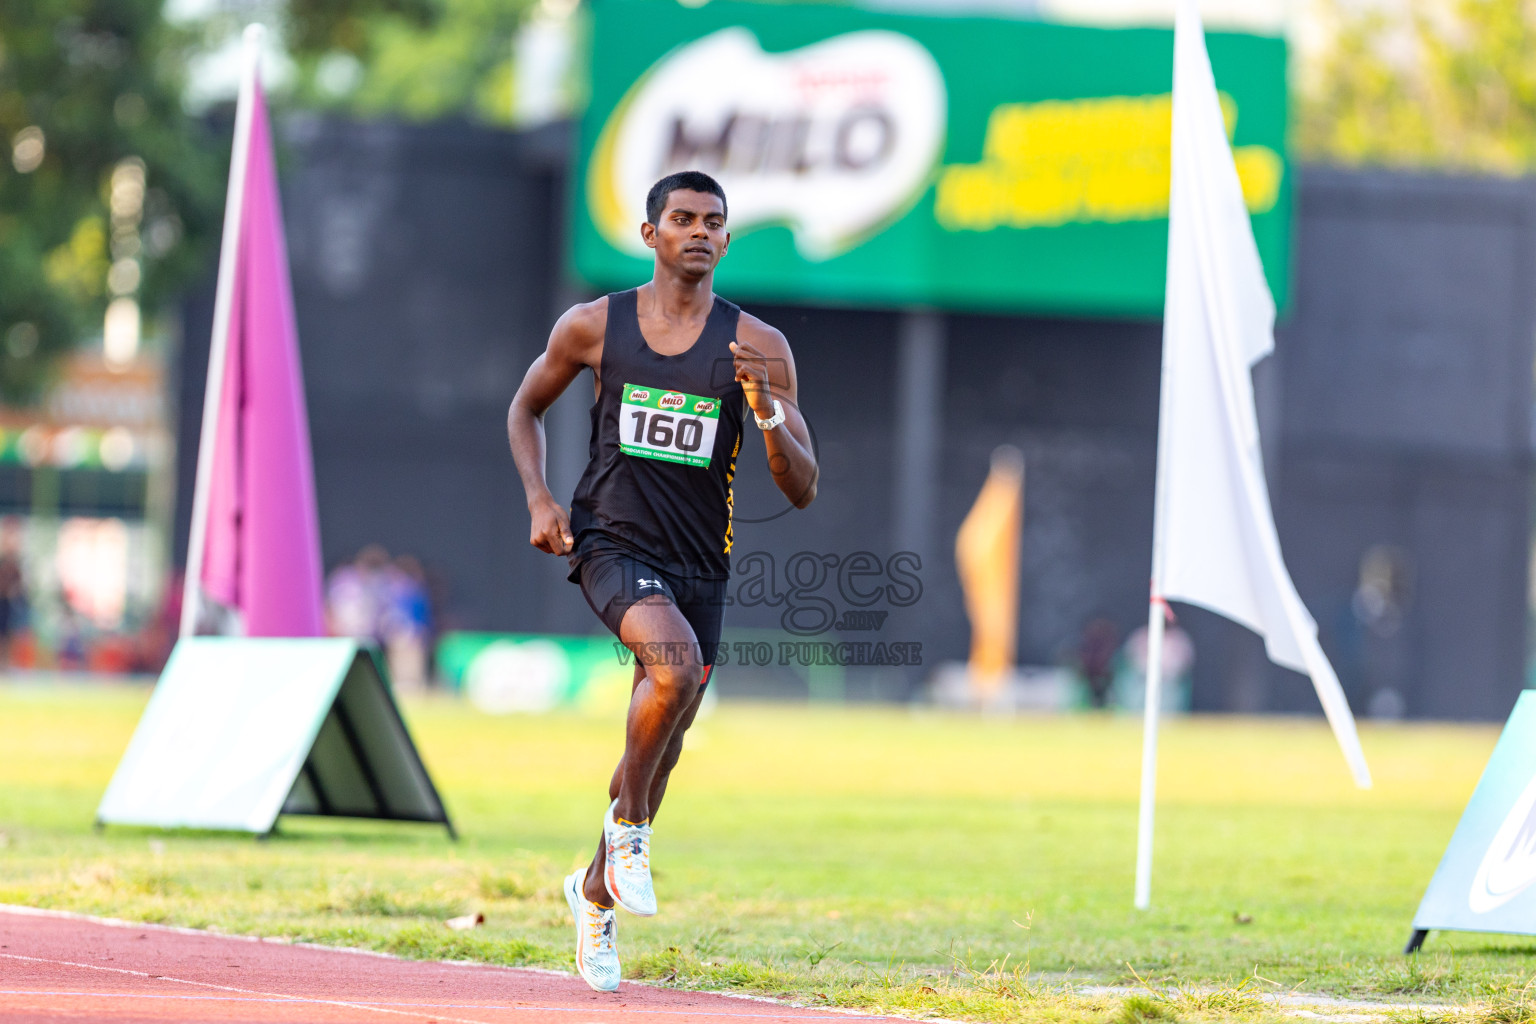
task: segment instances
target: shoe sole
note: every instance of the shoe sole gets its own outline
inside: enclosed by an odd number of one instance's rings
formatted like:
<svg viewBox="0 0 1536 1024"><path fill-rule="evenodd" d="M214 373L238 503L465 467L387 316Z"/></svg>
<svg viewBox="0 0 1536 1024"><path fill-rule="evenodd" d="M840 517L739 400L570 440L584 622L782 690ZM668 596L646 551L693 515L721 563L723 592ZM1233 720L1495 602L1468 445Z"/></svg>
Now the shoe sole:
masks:
<svg viewBox="0 0 1536 1024"><path fill-rule="evenodd" d="M564 892L575 923L577 928L577 940L576 963L578 973L582 978L594 991L603 992L613 992L617 990L617 983L611 988L601 987L594 983L584 970L582 920L575 881L571 880L576 876L571 876L564 887Z"/></svg>

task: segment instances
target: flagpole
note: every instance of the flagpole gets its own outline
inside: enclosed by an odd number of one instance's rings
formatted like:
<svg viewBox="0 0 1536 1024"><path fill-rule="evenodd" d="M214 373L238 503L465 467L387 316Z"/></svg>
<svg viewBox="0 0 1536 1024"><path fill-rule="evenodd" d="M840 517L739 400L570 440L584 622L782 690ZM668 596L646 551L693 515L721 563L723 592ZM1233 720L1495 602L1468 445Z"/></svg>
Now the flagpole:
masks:
<svg viewBox="0 0 1536 1024"><path fill-rule="evenodd" d="M204 560L214 451L220 411L238 257L244 193L250 144L250 130L263 27L252 23L244 31L243 65L237 102L230 171L221 244L207 379L199 441L179 635L186 638L195 632L200 603L200 580Z"/></svg>
<svg viewBox="0 0 1536 1024"><path fill-rule="evenodd" d="M1141 785L1134 904L1137 910L1146 910L1150 905L1150 898L1156 781L1157 746L1162 682L1162 650L1166 617L1166 603L1155 593L1150 602L1146 656L1146 674Z"/></svg>
<svg viewBox="0 0 1536 1024"><path fill-rule="evenodd" d="M1164 594L1168 489L1167 473L1170 462L1170 410L1178 407L1173 393L1174 375L1170 373L1174 346L1167 315L1175 306L1173 299L1173 192L1170 186L1169 257L1161 365L1157 465L1155 480L1151 578L1145 671L1142 767L1138 819L1137 846L1133 906L1140 911L1150 908L1156 788L1157 751L1163 668L1162 651L1168 608ZM1178 38L1186 30L1187 0L1180 0L1175 36L1175 70L1177 74Z"/></svg>

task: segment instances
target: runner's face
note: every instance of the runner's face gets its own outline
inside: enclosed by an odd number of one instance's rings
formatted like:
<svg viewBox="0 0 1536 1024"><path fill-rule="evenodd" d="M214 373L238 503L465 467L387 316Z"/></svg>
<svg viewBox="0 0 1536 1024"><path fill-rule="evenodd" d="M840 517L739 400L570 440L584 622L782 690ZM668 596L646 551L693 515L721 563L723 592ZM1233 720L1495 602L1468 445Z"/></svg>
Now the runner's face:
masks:
<svg viewBox="0 0 1536 1024"><path fill-rule="evenodd" d="M644 224L642 231L646 244L656 250L658 260L692 276L702 276L712 271L726 251L730 237L726 227L724 204L717 195L689 190L675 190L669 195L656 225Z"/></svg>

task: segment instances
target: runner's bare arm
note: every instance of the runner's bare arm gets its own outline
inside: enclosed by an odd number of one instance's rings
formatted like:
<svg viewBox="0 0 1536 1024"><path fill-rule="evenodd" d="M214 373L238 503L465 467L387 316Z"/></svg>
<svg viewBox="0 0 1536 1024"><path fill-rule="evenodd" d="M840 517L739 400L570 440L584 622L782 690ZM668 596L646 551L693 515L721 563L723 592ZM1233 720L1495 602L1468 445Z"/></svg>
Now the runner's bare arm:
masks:
<svg viewBox="0 0 1536 1024"><path fill-rule="evenodd" d="M530 543L540 550L556 555L569 553L573 542L567 510L558 504L549 490L545 476L546 444L543 417L547 410L584 368L592 367L595 373L600 366L606 321L607 297L572 307L555 323L545 351L531 365L509 407L507 426L511 451L525 490L531 521Z"/></svg>
<svg viewBox="0 0 1536 1024"><path fill-rule="evenodd" d="M806 508L816 496L819 471L808 427L798 407L797 381L792 353L783 333L747 313L741 313L736 340L731 347L735 357L736 379L742 383L750 407L758 418L766 420L775 416L774 403L776 398L785 414L785 421L778 427L763 432L769 467L776 485L797 508Z"/></svg>

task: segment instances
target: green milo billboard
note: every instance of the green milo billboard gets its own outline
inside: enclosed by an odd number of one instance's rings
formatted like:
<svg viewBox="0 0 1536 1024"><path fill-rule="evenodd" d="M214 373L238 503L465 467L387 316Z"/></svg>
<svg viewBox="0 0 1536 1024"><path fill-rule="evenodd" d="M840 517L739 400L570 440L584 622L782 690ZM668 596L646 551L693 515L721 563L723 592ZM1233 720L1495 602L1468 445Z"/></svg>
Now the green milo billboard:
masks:
<svg viewBox="0 0 1536 1024"><path fill-rule="evenodd" d="M667 0L594 0L590 58L591 80L573 191L577 275L600 287L629 287L649 277L651 260L639 236L646 190L662 174L693 167L716 175L728 193L732 245L716 277L725 295L771 301L1156 316L1162 309L1166 255L1173 34L1169 28L1108 29L996 18L913 16L841 6L715 2L689 8ZM1212 32L1207 42L1239 173L1271 287L1281 305L1287 293L1289 177L1286 159L1286 46L1281 38Z"/></svg>

